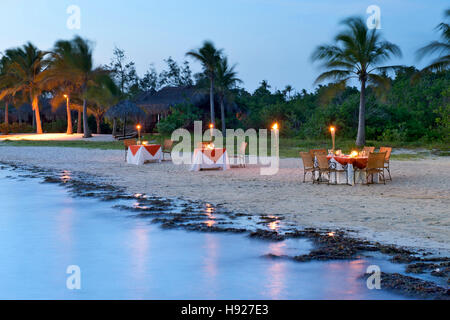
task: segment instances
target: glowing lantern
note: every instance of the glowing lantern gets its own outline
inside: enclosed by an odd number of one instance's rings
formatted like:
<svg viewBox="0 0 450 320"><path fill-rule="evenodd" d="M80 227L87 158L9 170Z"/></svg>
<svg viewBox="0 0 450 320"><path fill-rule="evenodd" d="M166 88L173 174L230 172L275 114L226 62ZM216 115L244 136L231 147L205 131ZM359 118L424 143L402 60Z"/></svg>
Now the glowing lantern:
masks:
<svg viewBox="0 0 450 320"><path fill-rule="evenodd" d="M351 158L356 157L358 156L358 152L356 151L352 151L350 155L350 157L353 157Z"/></svg>
<svg viewBox="0 0 450 320"><path fill-rule="evenodd" d="M138 131L138 138L140 142L141 139L141 129L142 127L139 123L136 127Z"/></svg>
<svg viewBox="0 0 450 320"><path fill-rule="evenodd" d="M272 127L272 130L279 130L279 126L278 123L274 123Z"/></svg>
<svg viewBox="0 0 450 320"><path fill-rule="evenodd" d="M332 149L334 152L335 148L335 135L336 129L333 125L332 127L331 125L330 130L332 137Z"/></svg>

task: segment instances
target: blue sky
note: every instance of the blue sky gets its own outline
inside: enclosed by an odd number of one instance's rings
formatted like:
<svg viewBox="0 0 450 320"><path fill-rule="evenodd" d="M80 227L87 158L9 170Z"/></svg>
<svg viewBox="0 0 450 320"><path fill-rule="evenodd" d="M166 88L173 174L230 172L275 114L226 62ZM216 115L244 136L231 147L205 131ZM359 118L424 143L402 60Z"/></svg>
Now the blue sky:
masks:
<svg viewBox="0 0 450 320"><path fill-rule="evenodd" d="M0 4L2 15L0 22L0 50L21 45L29 40L42 49L50 49L56 39L68 39L77 34L95 41L95 60L98 65L110 62L113 49L116 45L125 50L128 56L135 62L141 76L153 62L159 72L163 66L163 60L169 56L181 62L186 51L198 47L206 39L212 40L219 49L223 47L231 62L238 63L237 69L246 89L254 90L262 79L267 79L274 89L282 89L288 83L296 89L314 89L313 83L320 70L309 59L312 52L317 45L330 42L339 29L338 22L351 15L359 15L367 19L366 9L370 5L378 5L381 10L381 31L386 39L399 45L404 53L403 58L391 63L423 66L424 62L417 64L413 53L420 47L437 37L434 27L443 20L443 12L449 5L448 0L386 0L382 1L348 0L335 1L329 0L230 0L223 1L209 0L60 0L2 0ZM69 15L65 12L70 5L78 5L81 10L81 30L70 30L65 26ZM197 63L190 63L194 71L200 71Z"/></svg>

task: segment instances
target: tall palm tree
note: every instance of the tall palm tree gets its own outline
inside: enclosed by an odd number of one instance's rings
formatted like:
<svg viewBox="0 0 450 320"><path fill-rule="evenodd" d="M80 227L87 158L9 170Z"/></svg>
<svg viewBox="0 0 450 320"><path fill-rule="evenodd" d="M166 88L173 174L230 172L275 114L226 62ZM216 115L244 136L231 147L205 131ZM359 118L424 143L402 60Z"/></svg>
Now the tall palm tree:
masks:
<svg viewBox="0 0 450 320"><path fill-rule="evenodd" d="M108 109L119 102L122 94L120 89L114 82L112 78L108 75L103 75L96 78L95 81L95 85L90 87L87 93L87 97L90 104L90 110L95 117L97 126L97 134L101 134L101 123Z"/></svg>
<svg viewBox="0 0 450 320"><path fill-rule="evenodd" d="M0 93L0 100L6 96L11 95L13 96L20 91L29 97L33 109L35 113L36 129L37 134L43 134L39 109L39 96L45 91L47 78L49 61L47 58L48 53L40 50L31 43L28 43L22 47L6 50L5 57L8 61L6 70L0 82L8 82L12 85L3 89Z"/></svg>
<svg viewBox="0 0 450 320"><path fill-rule="evenodd" d="M435 28L441 32L441 41L434 41L430 43L424 47L418 50L417 57L420 59L428 55L432 55L436 54L440 55L429 65L420 71L443 71L449 69L450 63L450 26L448 23L442 22ZM445 18L450 19L450 9L447 9L444 14Z"/></svg>
<svg viewBox="0 0 450 320"><path fill-rule="evenodd" d="M289 100L290 100L291 94L292 90L293 92L293 87L290 85L286 85L285 89L283 91L286 95L287 93L288 99Z"/></svg>
<svg viewBox="0 0 450 320"><path fill-rule="evenodd" d="M394 66L388 66L380 67L379 65L394 56L401 57L401 50L397 45L381 39L380 35L376 29L369 30L365 22L359 17L346 18L342 23L347 29L337 34L333 45L324 45L317 47L312 56L313 61L323 61L323 66L326 70L316 79L315 84L327 80L334 82L331 87L335 89L343 89L351 79L357 79L360 83L360 98L358 130L356 143L359 147L365 144L365 111L366 101L365 97L366 85L369 84L386 89L389 85L389 79L383 76L384 72L397 68Z"/></svg>
<svg viewBox="0 0 450 320"><path fill-rule="evenodd" d="M3 76L5 76L8 62L8 60L6 57L2 57L0 61L0 80L4 80L0 82L0 90L3 90L11 87L11 83L8 79ZM5 134L8 134L9 130L9 106L11 102L12 95L8 95L4 97L3 101L5 104L5 116L4 120L5 126Z"/></svg>
<svg viewBox="0 0 450 320"><path fill-rule="evenodd" d="M216 91L218 95L220 105L221 113L222 132L224 136L226 136L225 109L225 99L231 100L231 90L235 88L237 84L243 82L237 77L237 73L235 70L235 65L229 67L228 60L225 56L218 62L216 69Z"/></svg>
<svg viewBox="0 0 450 320"><path fill-rule="evenodd" d="M209 41L205 41L202 47L198 49L187 52L186 55L191 57L195 59L201 63L205 74L209 78L210 84L210 101L211 119L211 123L215 126L215 119L214 96L214 89L216 69L219 61L220 61L222 53L221 48L220 50L216 49L213 43Z"/></svg>
<svg viewBox="0 0 450 320"><path fill-rule="evenodd" d="M94 68L93 57L93 47L91 42L76 35L71 41L62 40L58 41L55 45L56 52L60 54L62 59L56 64L55 64L52 75L55 81L65 79L76 85L78 88L83 101L83 126L84 138L89 138L92 136L88 127L87 104L87 92L90 85L92 85L97 76L108 73L107 71L101 68Z"/></svg>

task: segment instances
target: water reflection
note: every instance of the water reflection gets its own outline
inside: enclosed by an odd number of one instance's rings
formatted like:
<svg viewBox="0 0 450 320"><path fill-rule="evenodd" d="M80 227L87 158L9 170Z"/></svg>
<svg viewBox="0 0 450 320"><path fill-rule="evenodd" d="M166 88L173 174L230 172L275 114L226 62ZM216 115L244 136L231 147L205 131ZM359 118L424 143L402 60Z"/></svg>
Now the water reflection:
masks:
<svg viewBox="0 0 450 320"><path fill-rule="evenodd" d="M212 299L216 298L218 281L218 258L220 254L220 245L216 237L210 234L205 234L205 250L203 262L203 268L205 277L205 281L209 292L208 295L208 299Z"/></svg>
<svg viewBox="0 0 450 320"><path fill-rule="evenodd" d="M204 221L204 225L205 224L209 227L211 227L217 223L217 221L215 221L216 217L217 216L214 216L215 209L211 204L207 203L206 204L205 213L206 215L208 220Z"/></svg>
<svg viewBox="0 0 450 320"><path fill-rule="evenodd" d="M274 261L267 270L266 283L267 292L270 299L282 299L285 293L286 283L286 269L285 261ZM276 243L270 243L269 248L270 252L276 255L280 256L285 254L286 242L278 242Z"/></svg>
<svg viewBox="0 0 450 320"><path fill-rule="evenodd" d="M60 178L63 183L65 183L69 182L72 178L72 174L71 172L67 170L63 170L61 174L60 173Z"/></svg>

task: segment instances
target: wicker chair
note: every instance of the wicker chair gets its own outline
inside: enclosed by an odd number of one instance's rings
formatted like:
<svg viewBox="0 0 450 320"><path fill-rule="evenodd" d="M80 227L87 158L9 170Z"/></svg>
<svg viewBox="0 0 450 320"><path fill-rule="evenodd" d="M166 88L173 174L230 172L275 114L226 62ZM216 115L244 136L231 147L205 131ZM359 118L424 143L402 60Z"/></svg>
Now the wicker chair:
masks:
<svg viewBox="0 0 450 320"><path fill-rule="evenodd" d="M389 175L389 180L392 181L392 179L390 171L390 157L392 150L392 148L390 147L380 147L380 152L384 153L385 151L386 155L384 163L384 169L387 170L387 171Z"/></svg>
<svg viewBox="0 0 450 320"><path fill-rule="evenodd" d="M331 172L334 170L329 167L328 159L326 154L320 154L316 153L315 156L317 160L317 166L316 171L318 171L319 175L318 179L316 180L314 178L313 183L316 181L319 183L323 182L322 181L322 176L324 173L328 175L328 178L327 183L330 184Z"/></svg>
<svg viewBox="0 0 450 320"><path fill-rule="evenodd" d="M364 154L368 156L371 153L375 152L375 147L371 147L365 146L362 151Z"/></svg>
<svg viewBox="0 0 450 320"><path fill-rule="evenodd" d="M327 155L327 150L325 149L311 149L309 152L313 158L318 154Z"/></svg>
<svg viewBox="0 0 450 320"><path fill-rule="evenodd" d="M237 154L228 158L233 159L237 159L238 161L238 167L243 168L247 167L246 166L246 160L245 162L246 152L248 144L248 143L244 141L242 142Z"/></svg>
<svg viewBox="0 0 450 320"><path fill-rule="evenodd" d="M300 154L303 164L304 174L303 183L307 182L306 181L306 174L310 172L312 176L312 180L314 184L314 181L316 169L316 168L314 165L314 161L312 155L308 152L300 152Z"/></svg>
<svg viewBox="0 0 450 320"><path fill-rule="evenodd" d="M125 162L127 161L127 157L128 151L130 146L135 145L136 145L136 139L127 139L123 140L123 142L125 150Z"/></svg>
<svg viewBox="0 0 450 320"><path fill-rule="evenodd" d="M170 157L171 155L171 154L174 142L175 141L171 140L166 139L165 141L164 139L164 143L162 151L163 153L163 159L164 161L164 156L165 154L169 154Z"/></svg>
<svg viewBox="0 0 450 320"><path fill-rule="evenodd" d="M367 166L363 169L357 169L357 171L365 172L366 176L366 183L368 186L369 182L369 178L370 176L373 184L373 176L374 174L378 174L382 179L384 184L385 184L384 172L384 163L386 155L386 153L380 153L370 153L368 157L368 161ZM357 174L354 174L354 180L356 175Z"/></svg>

